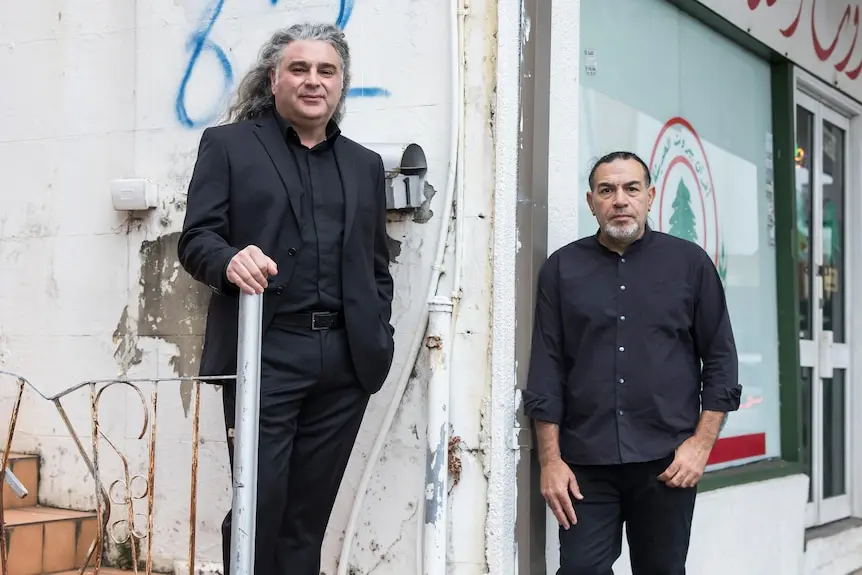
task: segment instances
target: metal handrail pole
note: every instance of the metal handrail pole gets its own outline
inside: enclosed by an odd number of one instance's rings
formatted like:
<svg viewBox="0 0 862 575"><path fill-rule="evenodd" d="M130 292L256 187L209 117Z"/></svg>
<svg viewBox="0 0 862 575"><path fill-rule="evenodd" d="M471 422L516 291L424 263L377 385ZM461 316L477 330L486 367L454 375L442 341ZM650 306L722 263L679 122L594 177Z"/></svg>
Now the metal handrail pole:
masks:
<svg viewBox="0 0 862 575"><path fill-rule="evenodd" d="M254 575L257 493L260 391L260 374L262 327L263 295L242 293L239 300L236 411L234 445L233 492L230 552L230 575Z"/></svg>

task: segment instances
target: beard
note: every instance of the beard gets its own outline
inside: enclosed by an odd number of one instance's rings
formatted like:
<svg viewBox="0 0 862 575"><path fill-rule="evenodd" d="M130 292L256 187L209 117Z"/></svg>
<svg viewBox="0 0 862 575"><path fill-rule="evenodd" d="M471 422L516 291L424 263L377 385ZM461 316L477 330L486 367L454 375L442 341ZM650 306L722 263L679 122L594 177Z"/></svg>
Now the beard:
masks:
<svg viewBox="0 0 862 575"><path fill-rule="evenodd" d="M609 223L605 225L603 231L609 237L622 242L631 242L638 236L641 226L637 221L631 221L630 223L624 224L615 224Z"/></svg>

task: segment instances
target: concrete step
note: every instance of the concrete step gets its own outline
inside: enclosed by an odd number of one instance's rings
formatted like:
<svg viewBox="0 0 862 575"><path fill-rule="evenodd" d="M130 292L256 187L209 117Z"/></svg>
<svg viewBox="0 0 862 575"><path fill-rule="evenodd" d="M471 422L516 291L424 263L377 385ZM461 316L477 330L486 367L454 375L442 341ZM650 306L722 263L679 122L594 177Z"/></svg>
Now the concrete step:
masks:
<svg viewBox="0 0 862 575"><path fill-rule="evenodd" d="M8 562L8 575L37 575L75 570L79 566L83 564L90 546L98 532L96 513L83 512L46 507L34 506L31 507L4 510L4 520L7 528ZM107 572L100 569L101 574Z"/></svg>
<svg viewBox="0 0 862 575"><path fill-rule="evenodd" d="M115 569L104 567L99 568L99 575L124 575L133 574L136 572ZM52 575L78 575L79 571L77 569L72 571L67 571L51 574ZM86 574L93 574L96 572L92 569L88 569L83 572ZM138 569L138 575L144 575L146 569Z"/></svg>
<svg viewBox="0 0 862 575"><path fill-rule="evenodd" d="M35 506L37 502L39 471L39 455L10 453L9 458L8 468L20 482L27 491L27 495L21 498L13 491L8 482L3 482L3 509L17 509Z"/></svg>

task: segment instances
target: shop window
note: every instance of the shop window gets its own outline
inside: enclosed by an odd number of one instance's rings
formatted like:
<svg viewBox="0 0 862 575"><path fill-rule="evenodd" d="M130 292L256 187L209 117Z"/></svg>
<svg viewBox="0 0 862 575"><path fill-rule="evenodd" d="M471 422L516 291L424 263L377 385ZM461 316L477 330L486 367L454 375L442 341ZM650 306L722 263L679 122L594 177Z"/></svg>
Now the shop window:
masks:
<svg viewBox="0 0 862 575"><path fill-rule="evenodd" d="M590 23L581 30L580 154L582 159L579 182L585 182L593 162L604 153L622 149L637 152L650 166L657 195L649 221L653 228L699 244L710 256L724 283L739 354L739 373L743 391L741 409L731 414L712 455L709 470L780 456L777 312L772 167L771 89L769 64L662 0L581 0L582 21ZM595 233L597 224L585 207L579 211L578 232L580 237Z"/></svg>

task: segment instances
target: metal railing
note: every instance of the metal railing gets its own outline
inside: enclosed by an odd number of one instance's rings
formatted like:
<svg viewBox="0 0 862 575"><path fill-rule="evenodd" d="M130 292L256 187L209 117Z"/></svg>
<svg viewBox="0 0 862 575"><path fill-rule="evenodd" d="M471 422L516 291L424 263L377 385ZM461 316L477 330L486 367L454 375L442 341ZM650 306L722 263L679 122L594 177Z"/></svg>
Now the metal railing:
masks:
<svg viewBox="0 0 862 575"><path fill-rule="evenodd" d="M0 467L0 476L18 497L25 497L28 491L8 467L10 454L25 390L33 391L40 399L53 403L88 470L94 482L96 507L97 533L78 572L92 569L97 575L101 567L107 536L117 545L128 545L131 553L131 568L138 574L140 560L138 548L145 541L147 550L144 571L147 575L153 574L154 495L156 455L157 416L159 384L167 382L192 382L194 390L194 405L192 415L192 451L189 517L189 575L195 574L198 472L200 437L201 381L236 380L237 390L233 477L232 526L230 549L230 575L254 575L254 547L256 519L260 369L263 296L242 294L239 299L239 321L237 375L191 377L107 379L81 382L53 395L47 395L23 376L0 370L0 384L12 377L17 386ZM115 386L125 386L139 397L144 413L144 422L137 439L142 440L148 434L148 475L131 474L129 459L106 434L100 422L100 401L105 391ZM72 394L89 387L92 454L88 453L62 402ZM100 439L120 458L122 476L105 487L100 468ZM4 514L3 490L0 488L0 573L7 573L7 560L10 551ZM136 528L136 521L142 514L135 513L134 501L147 500L146 529L142 532ZM111 521L112 504L126 508L125 517ZM154 383L149 405L141 386L147 383Z"/></svg>

